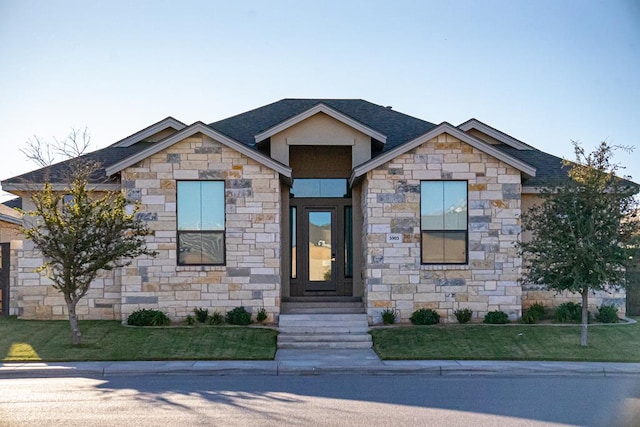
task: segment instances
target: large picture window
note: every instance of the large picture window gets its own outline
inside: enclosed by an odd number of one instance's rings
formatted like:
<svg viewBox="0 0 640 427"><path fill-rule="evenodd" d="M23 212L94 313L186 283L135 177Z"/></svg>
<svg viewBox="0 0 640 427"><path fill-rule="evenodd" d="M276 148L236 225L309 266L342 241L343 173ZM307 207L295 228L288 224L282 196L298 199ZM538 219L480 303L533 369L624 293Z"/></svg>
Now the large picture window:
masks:
<svg viewBox="0 0 640 427"><path fill-rule="evenodd" d="M177 186L178 258L178 265L221 265L225 263L225 208L224 181L178 181Z"/></svg>
<svg viewBox="0 0 640 427"><path fill-rule="evenodd" d="M468 230L467 191L467 181L422 181L421 186L421 260L423 264L466 264L468 260L467 253Z"/></svg>

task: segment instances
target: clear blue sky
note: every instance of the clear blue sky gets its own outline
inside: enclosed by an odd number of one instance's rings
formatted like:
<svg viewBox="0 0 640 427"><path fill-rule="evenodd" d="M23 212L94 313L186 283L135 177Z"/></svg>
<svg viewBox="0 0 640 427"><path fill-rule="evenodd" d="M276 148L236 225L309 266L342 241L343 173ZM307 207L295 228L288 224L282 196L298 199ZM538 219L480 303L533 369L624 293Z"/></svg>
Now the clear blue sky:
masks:
<svg viewBox="0 0 640 427"><path fill-rule="evenodd" d="M211 122L287 97L362 98L435 123L446 121L456 125L474 117L540 149L573 160L571 140L580 140L589 150L600 141L637 146L632 154L621 153L615 158L629 168L625 172L640 182L640 2L636 0L354 1L138 1L58 1L0 0L0 180L34 169L18 150L32 134L45 138L65 136L71 127L89 127L94 148L101 148L169 115L189 124L195 121Z"/></svg>

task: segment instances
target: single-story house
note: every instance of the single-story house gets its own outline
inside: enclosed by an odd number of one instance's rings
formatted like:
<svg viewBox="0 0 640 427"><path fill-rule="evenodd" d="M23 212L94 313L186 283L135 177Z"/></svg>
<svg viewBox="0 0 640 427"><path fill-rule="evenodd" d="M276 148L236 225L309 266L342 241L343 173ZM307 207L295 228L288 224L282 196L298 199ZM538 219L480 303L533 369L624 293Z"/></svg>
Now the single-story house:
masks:
<svg viewBox="0 0 640 427"><path fill-rule="evenodd" d="M0 204L0 315L8 314L9 310L9 294L11 255L10 249L12 240L17 242L22 238L21 233L22 215L15 207L21 208L20 203L16 204L16 199L11 200Z"/></svg>
<svg viewBox="0 0 640 427"><path fill-rule="evenodd" d="M514 244L521 238L519 215L536 201L536 193L547 180L567 177L560 158L543 152L474 118L456 126L446 122L435 124L359 99L286 99L210 124L198 122L188 125L170 116L85 157L102 164L95 180L95 190L121 190L141 207L139 213L152 229L146 245L159 253L155 258L140 256L131 265L103 274L78 306L80 319L124 319L137 308L158 308L177 321L193 313L194 306L224 312L241 305L254 313L263 306L271 321L277 321L287 303L316 301L315 307L342 301L360 301L370 323L379 322L382 310L394 309L405 322L416 309L435 308L446 321L455 321L454 310L470 307L476 319L493 310L502 310L515 320L529 304L539 301L549 306L569 295L557 297L545 290L521 285L522 261ZM33 271L44 262L29 240L14 248L16 263L11 266L11 313L24 318L66 318L65 301L44 276ZM47 180L63 192L65 162L2 181L2 189L22 197L25 211L30 209L29 192ZM593 305L615 302L624 310L624 291L592 297Z"/></svg>

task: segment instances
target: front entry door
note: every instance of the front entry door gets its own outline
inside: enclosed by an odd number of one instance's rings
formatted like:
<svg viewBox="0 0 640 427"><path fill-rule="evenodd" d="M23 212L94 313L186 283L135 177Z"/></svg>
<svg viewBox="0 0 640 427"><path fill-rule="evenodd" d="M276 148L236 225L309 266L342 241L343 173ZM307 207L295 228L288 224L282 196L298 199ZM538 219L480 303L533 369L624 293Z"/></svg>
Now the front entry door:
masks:
<svg viewBox="0 0 640 427"><path fill-rule="evenodd" d="M306 291L323 291L336 292L336 287L336 220L336 208L304 208L303 221L303 253L303 270L305 274Z"/></svg>
<svg viewBox="0 0 640 427"><path fill-rule="evenodd" d="M292 249L291 296L332 295L351 295L352 291L350 238L351 228L350 206L345 206L345 200L334 201L326 200L304 200L298 199L292 204L291 211L292 219L291 223Z"/></svg>

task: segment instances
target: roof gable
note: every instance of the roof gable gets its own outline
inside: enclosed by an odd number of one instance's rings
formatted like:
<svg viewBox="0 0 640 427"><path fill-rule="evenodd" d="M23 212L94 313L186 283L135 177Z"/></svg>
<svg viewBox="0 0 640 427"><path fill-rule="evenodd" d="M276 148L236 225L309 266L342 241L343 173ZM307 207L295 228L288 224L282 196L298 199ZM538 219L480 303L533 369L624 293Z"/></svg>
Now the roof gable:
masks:
<svg viewBox="0 0 640 427"><path fill-rule="evenodd" d="M395 158L400 155L405 153L442 134L446 133L475 148L517 169L528 176L535 176L536 169L527 163L496 148L478 139L471 136L460 129L446 122L443 122L435 128L415 139L397 147L365 163L354 168L351 178L352 183L368 172Z"/></svg>
<svg viewBox="0 0 640 427"><path fill-rule="evenodd" d="M167 129L173 129L177 131L184 129L187 125L176 119L170 116L145 128L113 144L114 147L128 147L142 141Z"/></svg>
<svg viewBox="0 0 640 427"><path fill-rule="evenodd" d="M382 143L386 143L387 136L383 134L322 103L320 103L262 132L255 136L255 142L258 143L267 139L274 135L283 131L319 113L323 113L346 125L359 131Z"/></svg>
<svg viewBox="0 0 640 427"><path fill-rule="evenodd" d="M212 129L200 121L195 123L170 136L159 142L152 144L145 149L137 153L107 167L105 171L108 176L112 175L145 159L150 156L159 152L197 133L201 133L208 136L217 141L276 171L287 178L291 178L291 168L280 163L263 154L227 137Z"/></svg>
<svg viewBox="0 0 640 427"><path fill-rule="evenodd" d="M484 123L474 118L473 118L459 125L458 128L466 132L472 129L474 129L486 135L513 148L520 150L531 150L532 147L519 140Z"/></svg>

